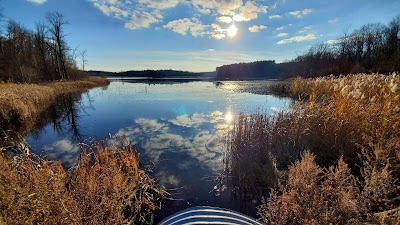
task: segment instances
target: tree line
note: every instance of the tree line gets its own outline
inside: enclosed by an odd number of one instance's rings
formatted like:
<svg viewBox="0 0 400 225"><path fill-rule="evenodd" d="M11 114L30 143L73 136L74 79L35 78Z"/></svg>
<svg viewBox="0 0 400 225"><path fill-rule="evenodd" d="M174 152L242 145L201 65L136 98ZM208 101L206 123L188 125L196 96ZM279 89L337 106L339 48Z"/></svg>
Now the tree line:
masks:
<svg viewBox="0 0 400 225"><path fill-rule="evenodd" d="M88 71L88 74L94 76L100 76L119 77L139 77L160 78L179 78L196 77L200 77L204 75L204 73L198 73L194 72L182 71L173 70L169 69L170 70L146 70L136 71L132 70L130 71L114 72L98 71L94 71L92 70Z"/></svg>
<svg viewBox="0 0 400 225"><path fill-rule="evenodd" d="M327 44L327 42L311 47L308 52L292 60L293 67L298 75L307 76L321 76L331 74L337 75L341 74L358 73L370 73L375 72L384 73L388 73L396 71L400 71L400 15L396 17L387 25L379 23L372 23L364 25L360 28L354 30L350 33L345 33L338 39Z"/></svg>
<svg viewBox="0 0 400 225"><path fill-rule="evenodd" d="M322 43L312 47L305 53L288 62L277 64L272 61L265 61L250 63L244 63L222 66L217 68L217 79L230 79L283 78L296 76L313 77L328 75L332 74L335 75L355 73L371 73L375 72L385 74L397 71L400 71L400 14L387 25L379 23L372 23L364 25L360 28L354 30L350 33L346 32L336 40Z"/></svg>
<svg viewBox="0 0 400 225"><path fill-rule="evenodd" d="M57 12L49 12L46 17L46 21L36 24L35 30L30 30L13 20L9 20L3 28L0 37L0 81L11 81L16 82L31 83L47 81L54 81L76 79L86 76L86 74L79 70L77 63L78 55L80 55L84 66L86 62L84 51L78 53L76 49L74 51L68 46L66 38L65 27L68 23L64 16Z"/></svg>
<svg viewBox="0 0 400 225"><path fill-rule="evenodd" d="M274 79L279 77L282 72L282 69L279 64L276 64L274 60L270 60L266 61L258 61L250 63L241 63L221 66L216 68L216 79L218 80L233 79L231 80L254 79Z"/></svg>

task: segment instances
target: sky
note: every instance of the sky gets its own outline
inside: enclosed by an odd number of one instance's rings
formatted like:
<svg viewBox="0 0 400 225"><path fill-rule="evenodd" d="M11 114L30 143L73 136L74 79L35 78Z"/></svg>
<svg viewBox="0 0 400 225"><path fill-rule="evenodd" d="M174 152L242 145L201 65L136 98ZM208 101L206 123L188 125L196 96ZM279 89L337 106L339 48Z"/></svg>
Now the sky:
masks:
<svg viewBox="0 0 400 225"><path fill-rule="evenodd" d="M34 29L36 23L45 21L46 13L57 11L64 15L69 24L65 28L67 42L72 49L86 50L87 70L120 71L154 69L171 69L198 72L214 71L216 67L234 63L264 60L274 60L278 63L290 60L307 51L311 46L339 38L345 32L350 32L368 23L378 23L388 24L395 16L400 15L400 1L395 0L237 0L86 0L0 0L3 17L3 23L9 19L13 19L29 29Z"/></svg>

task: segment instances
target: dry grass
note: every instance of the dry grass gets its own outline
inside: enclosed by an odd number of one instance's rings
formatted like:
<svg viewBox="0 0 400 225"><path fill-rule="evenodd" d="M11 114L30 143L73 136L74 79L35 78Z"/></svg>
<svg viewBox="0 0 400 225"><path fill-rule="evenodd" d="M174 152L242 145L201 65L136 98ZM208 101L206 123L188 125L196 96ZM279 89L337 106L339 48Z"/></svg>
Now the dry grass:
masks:
<svg viewBox="0 0 400 225"><path fill-rule="evenodd" d="M322 201L329 205L334 203L335 199L340 199L350 195L345 191L341 191L332 184L326 183L333 170L329 169L341 161L349 167L348 171L359 182L350 184L357 191L350 197L356 199L361 220L374 220L374 215L381 216L380 212L395 209L399 206L400 186L400 111L400 75L395 74L388 76L376 74L358 74L346 76L310 79L296 78L277 90L289 92L285 94L300 99L291 112L280 113L273 118L257 115L246 117L240 117L234 130L232 141L230 171L234 177L248 177L246 184L234 183L245 191L247 186L256 186L259 193L274 186L270 182L280 180L280 184L288 184L288 186L281 185L275 197L271 198L268 209L263 210L264 214L270 214L274 211L285 209L289 210L280 212L282 214L289 213L275 220L274 224L281 224L303 215L308 221L288 223L293 224L309 223L313 224L341 224L351 222L346 213L339 210L345 206L331 206L326 213L335 215L322 218L314 217L311 211L323 207L318 205ZM312 161L324 172L298 174L299 166L289 166L298 164L305 148L313 154ZM308 187L307 179L314 181L317 198L307 197L301 190L290 186L291 176L299 176L298 181L303 183L298 186ZM273 202L288 201L287 196L297 195L297 200L307 203L307 207L297 202L305 212L294 213L283 206ZM336 190L335 197L326 199L321 193L322 188ZM400 215L395 212L382 220L388 223L395 221L395 217ZM262 168L266 171L253 175L254 168ZM344 167L339 164L337 171Z"/></svg>
<svg viewBox="0 0 400 225"><path fill-rule="evenodd" d="M62 93L75 92L84 90L100 86L107 86L110 82L106 78L98 77L89 77L82 80L69 81L61 82L54 82L46 84L44 86L53 88L56 92L56 94Z"/></svg>
<svg viewBox="0 0 400 225"><path fill-rule="evenodd" d="M26 84L4 83L0 83L0 129L4 130L10 127L15 128L23 127L23 125L32 121L52 103L54 102L55 98L58 94L73 92L85 91L90 88L108 85L109 81L103 78L91 77L82 80L59 82L36 84Z"/></svg>
<svg viewBox="0 0 400 225"><path fill-rule="evenodd" d="M355 178L351 173L345 162L341 158L338 162L336 167L332 166L327 170L324 170L315 163L315 156L307 151L302 154L302 159L291 166L289 172L287 183L281 186L280 190L280 194L273 190L267 204L262 205L259 209L259 213L265 222L269 222L269 224L342 224L350 224L358 220L360 216L358 197L359 192L357 187Z"/></svg>
<svg viewBox="0 0 400 225"><path fill-rule="evenodd" d="M156 189L154 181L143 170L139 169L137 152L130 146L126 146L119 149L113 146L109 147L99 143L88 149L84 149L77 165L69 171L65 170L59 162L51 162L33 158L26 155L15 157L10 161L4 154L0 154L0 220L6 224L133 224L137 222L146 223L151 221L151 214L157 207L155 202L166 193Z"/></svg>

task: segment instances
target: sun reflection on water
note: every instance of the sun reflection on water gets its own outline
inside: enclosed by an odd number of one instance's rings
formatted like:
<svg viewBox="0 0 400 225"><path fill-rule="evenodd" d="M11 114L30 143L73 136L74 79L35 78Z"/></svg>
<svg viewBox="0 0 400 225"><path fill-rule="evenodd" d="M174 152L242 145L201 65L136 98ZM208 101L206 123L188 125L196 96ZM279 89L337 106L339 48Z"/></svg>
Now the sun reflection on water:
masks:
<svg viewBox="0 0 400 225"><path fill-rule="evenodd" d="M231 123L233 119L233 116L231 112L229 111L228 111L225 116L225 119L227 123Z"/></svg>

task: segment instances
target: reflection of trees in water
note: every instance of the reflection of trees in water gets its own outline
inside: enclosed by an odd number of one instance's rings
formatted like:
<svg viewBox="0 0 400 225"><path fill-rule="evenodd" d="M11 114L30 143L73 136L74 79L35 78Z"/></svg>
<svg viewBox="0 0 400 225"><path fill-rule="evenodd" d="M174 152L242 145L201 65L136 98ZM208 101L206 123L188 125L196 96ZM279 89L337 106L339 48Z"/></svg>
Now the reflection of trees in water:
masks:
<svg viewBox="0 0 400 225"><path fill-rule="evenodd" d="M39 136L43 130L43 128L50 124L52 125L54 130L63 136L71 135L71 138L78 140L82 139L82 131L79 126L79 119L83 114L87 114L85 109L92 108L90 95L86 97L87 101L83 102L82 99L82 92L71 93L63 94L56 96L56 101L51 105L35 119L27 121L16 126L14 125L1 124L0 129L0 147L13 146L17 143L24 143L24 137L30 135L34 138Z"/></svg>
<svg viewBox="0 0 400 225"><path fill-rule="evenodd" d="M79 120L83 112L86 114L86 109L91 107L91 101L89 96L87 97L89 105L82 102L82 93L76 92L74 93L69 93L56 96L56 102L50 106L45 112L43 112L36 122L35 126L30 132L32 136L39 135L43 128L44 127L49 124L52 124L54 130L60 134L64 136L71 135L72 138L77 139L82 139L82 132L79 125Z"/></svg>
<svg viewBox="0 0 400 225"><path fill-rule="evenodd" d="M213 83L216 88L220 88L223 84L223 82L217 81L215 82L213 82Z"/></svg>
<svg viewBox="0 0 400 225"><path fill-rule="evenodd" d="M121 82L126 83L141 83L151 85L169 85L185 83L189 83L203 80L201 79L194 78L192 79L188 78L184 78L180 79L176 78L177 79L120 79ZM118 80L117 78L116 80Z"/></svg>

